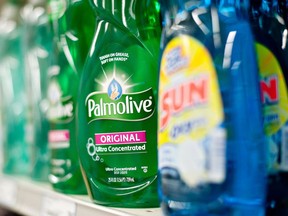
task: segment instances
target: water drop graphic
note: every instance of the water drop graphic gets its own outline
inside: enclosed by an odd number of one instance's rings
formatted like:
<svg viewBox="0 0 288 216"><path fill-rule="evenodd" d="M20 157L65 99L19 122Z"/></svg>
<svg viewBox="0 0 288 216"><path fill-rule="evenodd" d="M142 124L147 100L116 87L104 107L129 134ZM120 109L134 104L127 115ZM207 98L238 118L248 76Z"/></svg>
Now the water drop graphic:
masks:
<svg viewBox="0 0 288 216"><path fill-rule="evenodd" d="M110 98L110 99L114 100L118 100L122 95L122 88L120 84L114 79L113 79L109 85L108 88L108 94Z"/></svg>

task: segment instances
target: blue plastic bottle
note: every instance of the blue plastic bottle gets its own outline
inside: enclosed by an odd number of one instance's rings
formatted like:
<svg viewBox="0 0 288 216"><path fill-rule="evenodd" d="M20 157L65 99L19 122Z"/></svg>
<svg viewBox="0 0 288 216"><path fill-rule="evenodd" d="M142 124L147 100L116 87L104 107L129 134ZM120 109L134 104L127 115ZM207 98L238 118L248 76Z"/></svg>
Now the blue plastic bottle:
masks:
<svg viewBox="0 0 288 216"><path fill-rule="evenodd" d="M287 33L287 26L285 25L284 12L285 1L271 0L264 0L257 2L253 2L250 13L253 25L253 30L256 40L256 47L258 58L258 62L261 78L260 82L261 90L261 99L264 116L264 123L265 133L267 137L268 174L266 215L288 215L288 142L287 138L288 104L287 84L288 78L288 60Z"/></svg>
<svg viewBox="0 0 288 216"><path fill-rule="evenodd" d="M160 189L162 210L168 215L264 215L264 205L266 180L265 152L258 70L252 35L247 17L248 1L220 1L217 9L214 4L207 1L161 1L164 22L161 47L162 53L160 71L158 144L159 148Z"/></svg>
<svg viewBox="0 0 288 216"><path fill-rule="evenodd" d="M228 148L227 156L228 160L228 191L225 202L235 207L235 213L243 215L264 215L264 204L266 192L266 161L265 154L266 150L263 126L263 118L260 100L260 89L258 84L259 74L254 46L254 40L248 15L250 3L248 0L222 0L219 6L220 18L222 26L221 31L227 39L225 47L223 64L224 68L227 62L231 62L229 70L231 76L229 94L231 96L223 95L224 101L230 99L227 107L232 109L226 110L226 114L229 120L227 122L232 125L227 126L231 136ZM220 86L222 81L220 80Z"/></svg>

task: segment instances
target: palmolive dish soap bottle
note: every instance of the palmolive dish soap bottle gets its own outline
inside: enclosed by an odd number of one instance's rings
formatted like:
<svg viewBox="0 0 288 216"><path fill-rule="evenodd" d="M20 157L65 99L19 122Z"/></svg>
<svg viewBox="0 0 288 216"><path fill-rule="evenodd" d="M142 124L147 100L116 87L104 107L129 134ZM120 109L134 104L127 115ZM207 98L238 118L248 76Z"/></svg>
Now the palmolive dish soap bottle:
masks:
<svg viewBox="0 0 288 216"><path fill-rule="evenodd" d="M266 215L288 215L288 142L287 138L288 130L287 124L288 118L288 96L287 91L288 73L288 66L287 27L285 17L286 1L270 0L263 0L256 2L252 1L251 12L251 20L256 41L255 45L257 50L258 62L260 73L261 99L264 116L264 127L267 138L268 175L266 211Z"/></svg>
<svg viewBox="0 0 288 216"><path fill-rule="evenodd" d="M164 22L161 47L161 63L160 67L158 139L159 153L160 185L161 206L166 215L264 215L264 207L266 176L264 134L263 129L258 70L252 35L247 17L247 5L239 1L221 0L216 8L214 4L207 0L166 1L162 0L161 4Z"/></svg>
<svg viewBox="0 0 288 216"><path fill-rule="evenodd" d="M157 193L157 104L158 78L157 74L160 40L159 6L157 1L131 0L116 1L112 0L96 0L90 1L97 15L97 25L93 42L82 75L79 92L78 117L78 146L80 159L88 190L93 199L96 203L109 206L128 207L151 207L159 205Z"/></svg>
<svg viewBox="0 0 288 216"><path fill-rule="evenodd" d="M49 180L55 190L65 193L76 194L85 194L87 193L80 167L79 158L77 152L77 130L76 122L77 116L76 112L78 91L81 73L88 50L92 41L94 24L94 17L92 9L87 1L57 0L50 0L49 3L51 23L53 27L54 43L54 56L53 63L49 70L49 81L48 90L49 108L47 113L50 125L49 130L49 147L51 152ZM91 28L91 33L87 35L87 29ZM82 13L85 13L85 16L78 16Z"/></svg>

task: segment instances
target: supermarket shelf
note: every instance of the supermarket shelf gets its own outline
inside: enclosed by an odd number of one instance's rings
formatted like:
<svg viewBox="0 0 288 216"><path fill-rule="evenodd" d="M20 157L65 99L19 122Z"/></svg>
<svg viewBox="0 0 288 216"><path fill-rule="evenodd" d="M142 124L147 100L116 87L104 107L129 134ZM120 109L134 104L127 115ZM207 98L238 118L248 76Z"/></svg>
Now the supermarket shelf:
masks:
<svg viewBox="0 0 288 216"><path fill-rule="evenodd" d="M0 174L0 206L22 215L33 216L97 216L95 215L104 216L162 216L160 208L139 209L121 208L111 208L98 205L91 202L88 196L70 196L53 191L51 186L48 184L36 182L22 177L9 176Z"/></svg>

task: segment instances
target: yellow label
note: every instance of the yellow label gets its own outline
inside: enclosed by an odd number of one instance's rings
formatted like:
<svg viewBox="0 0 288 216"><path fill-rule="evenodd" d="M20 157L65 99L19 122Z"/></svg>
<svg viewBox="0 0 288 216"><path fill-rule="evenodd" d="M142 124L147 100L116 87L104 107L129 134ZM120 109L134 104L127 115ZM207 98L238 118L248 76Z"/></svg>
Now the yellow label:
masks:
<svg viewBox="0 0 288 216"><path fill-rule="evenodd" d="M284 130L281 129L286 123L288 119L288 102L287 89L285 79L280 65L277 59L271 51L261 44L257 43L256 48L258 58L258 62L261 80L260 79L261 94L261 98L264 116L264 124L265 134L267 135L268 149L268 167L270 172L276 171L282 167L282 169L287 166L286 156L284 155L286 147L286 139L283 135ZM280 150L282 152L281 161L279 165L278 159L279 161Z"/></svg>
<svg viewBox="0 0 288 216"><path fill-rule="evenodd" d="M160 74L160 87L159 91L160 95L160 115L159 127L160 131L159 138L159 146L168 142L173 142L177 139L176 143L180 143L186 139L191 139L196 140L203 139L210 130L223 122L223 108L217 80L216 73L211 56L207 50L199 41L187 36L182 36L173 39L167 46L162 56ZM177 132L177 125L190 123L191 127L190 131Z"/></svg>
<svg viewBox="0 0 288 216"><path fill-rule="evenodd" d="M216 72L211 55L204 45L197 40L189 36L181 35L171 40L167 45L162 55L160 71L159 106L159 131L158 135L159 155L159 167L172 167L177 169L183 181L188 185L192 187L202 183L209 182L219 183L223 181L225 177L225 158L226 132L220 126L224 119L223 107Z"/></svg>
<svg viewBox="0 0 288 216"><path fill-rule="evenodd" d="M263 107L264 113L264 118L265 134L270 135L275 134L285 123L288 119L288 102L287 89L284 76L280 65L276 58L271 51L261 44L257 43L256 47L258 58L258 62L260 73L261 79L260 83L261 89L261 99Z"/></svg>

